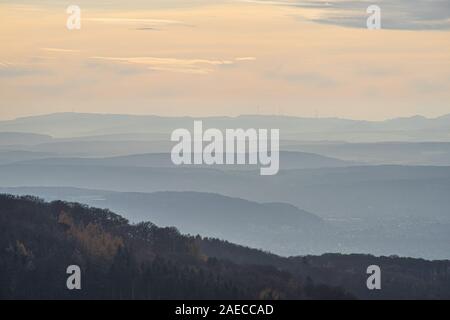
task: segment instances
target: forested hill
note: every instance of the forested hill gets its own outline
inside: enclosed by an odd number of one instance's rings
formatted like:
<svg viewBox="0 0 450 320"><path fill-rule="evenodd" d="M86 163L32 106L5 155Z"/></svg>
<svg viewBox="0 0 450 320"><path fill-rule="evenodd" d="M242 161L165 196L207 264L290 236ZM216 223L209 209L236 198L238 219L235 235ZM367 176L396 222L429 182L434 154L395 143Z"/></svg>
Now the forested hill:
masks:
<svg viewBox="0 0 450 320"><path fill-rule="evenodd" d="M58 201L50 203L31 197L18 197L0 194L0 299L30 298L37 299L74 299L78 298L95 299L297 299L320 298L351 298L342 289L306 283L287 272L268 266L247 266L209 258L200 251L195 238L180 235L176 228L159 228L149 222L131 226L127 220L109 211L91 208L78 204ZM68 290L66 286L67 275L66 270L69 265L79 265L82 271L82 290Z"/></svg>
<svg viewBox="0 0 450 320"><path fill-rule="evenodd" d="M450 262L392 258L378 258L360 255L283 258L256 250L240 247L223 241L181 235L175 228L159 228L150 222L130 225L127 220L107 210L101 210L74 203L58 201L48 203L33 197L17 197L9 195L0 195L0 299L227 299L340 299L365 298L450 298ZM378 263L386 273L382 290L374 293L367 290L365 269L368 263ZM66 270L69 265L79 265L82 271L82 290L68 290L66 286L67 277Z"/></svg>

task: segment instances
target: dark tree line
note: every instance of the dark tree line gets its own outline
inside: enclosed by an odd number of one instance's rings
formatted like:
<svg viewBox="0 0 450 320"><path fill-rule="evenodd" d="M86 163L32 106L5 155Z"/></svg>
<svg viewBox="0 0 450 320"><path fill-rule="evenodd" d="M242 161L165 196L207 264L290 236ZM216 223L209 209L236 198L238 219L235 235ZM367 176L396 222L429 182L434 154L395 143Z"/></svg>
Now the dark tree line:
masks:
<svg viewBox="0 0 450 320"><path fill-rule="evenodd" d="M231 259L227 260L210 257L201 250L198 237L183 236L174 228L159 228L150 222L131 225L125 219L107 210L97 209L78 204L59 201L48 203L33 197L19 197L0 194L0 299L297 299L320 298L351 298L341 289L307 282L301 277L272 266L233 263ZM66 286L66 268L70 265L79 265L82 271L82 290L68 290Z"/></svg>
<svg viewBox="0 0 450 320"><path fill-rule="evenodd" d="M160 228L149 222L132 225L124 218L109 211L88 207L80 204L58 201L47 203L35 197L19 197L8 195L0 195L0 299L349 299L353 298L374 299L450 299L450 261L428 261L420 259L392 257L375 257L368 255L351 255L331 254L312 256L284 258L265 252L240 246L221 240L181 235L175 228ZM382 291L369 291L366 286L366 267L374 263L382 268ZM82 289L69 291L66 286L66 268L70 265L79 265L82 271Z"/></svg>
<svg viewBox="0 0 450 320"><path fill-rule="evenodd" d="M422 259L404 258L395 256L383 257L375 257L371 255L355 254L348 255L338 254L325 254L321 256L309 256L284 258L258 250L236 245L222 240L205 238L197 238L197 242L202 252L211 257L227 260L232 260L236 263L246 265L269 265L288 272L302 279L303 283L315 284L315 288L319 287L324 284L334 287L341 287L359 299L450 299L450 260L430 261ZM366 282L368 276L366 272L369 265L376 265L381 268L382 289L371 291L367 289ZM315 292L309 294L315 297Z"/></svg>

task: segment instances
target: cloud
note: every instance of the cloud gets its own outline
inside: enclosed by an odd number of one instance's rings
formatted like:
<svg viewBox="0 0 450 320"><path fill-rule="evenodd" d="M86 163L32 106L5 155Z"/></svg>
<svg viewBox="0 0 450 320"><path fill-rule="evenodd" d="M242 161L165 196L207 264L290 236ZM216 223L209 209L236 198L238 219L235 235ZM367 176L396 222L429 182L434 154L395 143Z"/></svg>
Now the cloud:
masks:
<svg viewBox="0 0 450 320"><path fill-rule="evenodd" d="M301 18L319 23L336 25L355 28L366 28L366 22L368 15L365 10L371 5L378 5L381 9L382 29L411 30L450 30L450 0L338 0L331 0L327 1L319 0L312 0L306 1L296 0L276 1L254 0L240 0L245 2L274 5L280 5L306 9L298 12Z"/></svg>
<svg viewBox="0 0 450 320"><path fill-rule="evenodd" d="M284 1L262 0L236 0L240 2L259 4L270 5L287 6L291 6L309 8L321 8L326 6L330 6L330 1L326 2L327 1L316 1L312 0L310 1L288 0Z"/></svg>
<svg viewBox="0 0 450 320"><path fill-rule="evenodd" d="M42 48L40 49L46 51L50 52L65 53L78 53L81 51L79 50L72 49L54 48Z"/></svg>
<svg viewBox="0 0 450 320"><path fill-rule="evenodd" d="M137 27L136 30L143 31L158 31L159 29L152 27Z"/></svg>
<svg viewBox="0 0 450 320"><path fill-rule="evenodd" d="M238 57L234 59L237 61L254 61L257 59L254 57Z"/></svg>
<svg viewBox="0 0 450 320"><path fill-rule="evenodd" d="M167 26L188 26L184 22L176 20L164 19L159 19L137 18L129 18L119 17L115 18L107 17L95 17L93 18L87 18L84 20L88 21L106 24L125 25L131 25L136 26L135 29L138 30L156 30L159 28Z"/></svg>
<svg viewBox="0 0 450 320"><path fill-rule="evenodd" d="M95 56L91 59L97 59L107 61L122 63L141 65L146 67L151 70L172 72L194 74L208 74L214 71L214 67L225 65L231 65L235 62L228 60L218 60L196 59L184 59L168 58L146 57L109 57Z"/></svg>
<svg viewBox="0 0 450 320"><path fill-rule="evenodd" d="M153 19L131 18L88 18L85 20L89 21L105 23L116 24L135 24L137 23L157 26L158 25L182 24L183 24L183 22L175 20L157 19Z"/></svg>

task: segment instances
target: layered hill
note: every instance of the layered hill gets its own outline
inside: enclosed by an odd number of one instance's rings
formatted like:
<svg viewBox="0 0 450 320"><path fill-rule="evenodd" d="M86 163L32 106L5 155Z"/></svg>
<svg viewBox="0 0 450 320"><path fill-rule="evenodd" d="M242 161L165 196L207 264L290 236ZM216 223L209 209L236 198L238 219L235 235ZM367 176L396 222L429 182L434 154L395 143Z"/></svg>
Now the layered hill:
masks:
<svg viewBox="0 0 450 320"><path fill-rule="evenodd" d="M361 255L331 255L282 258L275 255L214 239L181 235L175 228L160 228L149 222L134 224L108 210L97 209L74 203L56 201L49 203L33 197L19 197L8 195L0 195L0 294L0 299L242 299L350 299L354 298L373 299L450 299L450 261L429 261L418 259ZM366 267L373 264L380 265L382 272L382 291L368 291L366 285ZM75 264L81 267L82 273L82 291L69 291L66 287L66 267Z"/></svg>

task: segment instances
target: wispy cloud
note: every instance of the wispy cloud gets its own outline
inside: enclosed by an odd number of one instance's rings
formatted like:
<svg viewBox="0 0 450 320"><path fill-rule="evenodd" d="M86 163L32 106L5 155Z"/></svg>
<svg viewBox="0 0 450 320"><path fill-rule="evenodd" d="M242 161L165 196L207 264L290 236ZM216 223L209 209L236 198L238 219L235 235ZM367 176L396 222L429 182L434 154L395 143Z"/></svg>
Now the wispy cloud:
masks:
<svg viewBox="0 0 450 320"><path fill-rule="evenodd" d="M254 61L257 59L254 57L238 57L234 59L237 61Z"/></svg>
<svg viewBox="0 0 450 320"><path fill-rule="evenodd" d="M2 68L6 68L14 65L13 63L5 61L0 61L0 67Z"/></svg>
<svg viewBox="0 0 450 320"><path fill-rule="evenodd" d="M289 0L283 1L263 0L235 0L241 2L260 4L271 5L297 6L306 7L330 6L330 2L318 1L303 1Z"/></svg>
<svg viewBox="0 0 450 320"><path fill-rule="evenodd" d="M85 20L90 22L106 24L123 25L133 26L137 30L156 30L159 28L170 26L187 26L187 24L182 21L167 19L138 18L118 17L94 17L92 18L86 18Z"/></svg>
<svg viewBox="0 0 450 320"><path fill-rule="evenodd" d="M113 18L99 17L97 18L88 18L85 20L89 21L105 23L114 24L135 24L137 23L156 26L159 25L183 24L183 22L175 20L157 19L153 19L131 18Z"/></svg>
<svg viewBox="0 0 450 320"><path fill-rule="evenodd" d="M208 74L214 71L214 67L225 65L231 65L235 62L228 60L219 60L197 59L186 59L168 58L146 57L113 57L95 56L91 59L97 59L115 62L141 65L151 70L193 74Z"/></svg>
<svg viewBox="0 0 450 320"><path fill-rule="evenodd" d="M305 1L299 0L273 1L267 0L239 0L245 2L259 4L278 5L287 6L305 9L314 9L314 14L305 10L299 11L299 16L305 19L319 23L337 25L355 28L365 28L367 15L366 10L369 5L377 5L381 8L382 20L382 28L387 29L412 30L450 30L450 0L338 0L309 0Z"/></svg>
<svg viewBox="0 0 450 320"><path fill-rule="evenodd" d="M78 53L81 51L79 50L73 49L55 48L42 48L40 49L46 51L50 52L65 53Z"/></svg>

